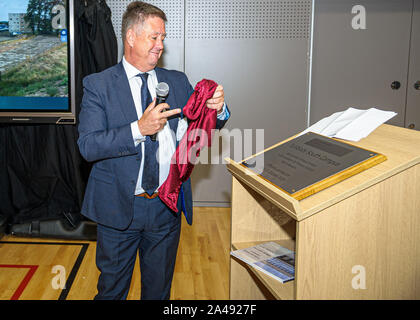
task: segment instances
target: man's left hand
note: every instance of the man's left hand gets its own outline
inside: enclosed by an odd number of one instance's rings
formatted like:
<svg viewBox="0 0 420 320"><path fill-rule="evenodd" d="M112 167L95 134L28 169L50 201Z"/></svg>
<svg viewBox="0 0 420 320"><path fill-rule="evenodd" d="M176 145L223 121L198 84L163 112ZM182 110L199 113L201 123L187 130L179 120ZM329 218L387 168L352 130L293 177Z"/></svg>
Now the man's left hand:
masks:
<svg viewBox="0 0 420 320"><path fill-rule="evenodd" d="M218 113L220 113L224 104L224 90L222 86L220 85L218 85L212 97L213 98L208 99L206 103L206 105L208 108L217 110Z"/></svg>

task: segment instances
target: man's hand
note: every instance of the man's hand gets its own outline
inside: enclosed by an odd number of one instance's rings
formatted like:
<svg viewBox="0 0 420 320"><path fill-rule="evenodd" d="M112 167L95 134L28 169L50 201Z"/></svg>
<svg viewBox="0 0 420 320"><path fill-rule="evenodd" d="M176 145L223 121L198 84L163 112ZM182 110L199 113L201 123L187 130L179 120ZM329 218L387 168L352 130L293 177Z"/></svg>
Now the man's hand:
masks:
<svg viewBox="0 0 420 320"><path fill-rule="evenodd" d="M224 104L224 90L222 86L220 85L218 85L212 97L213 98L208 99L206 103L206 105L208 108L217 110L218 113L220 113Z"/></svg>
<svg viewBox="0 0 420 320"><path fill-rule="evenodd" d="M156 106L155 107L156 99L154 99L152 103L147 107L142 116L138 121L138 125L140 132L143 136L152 135L160 131L166 124L167 118L179 113L182 111L179 108L167 111L163 111L163 109L170 109L170 106L166 103L162 103Z"/></svg>

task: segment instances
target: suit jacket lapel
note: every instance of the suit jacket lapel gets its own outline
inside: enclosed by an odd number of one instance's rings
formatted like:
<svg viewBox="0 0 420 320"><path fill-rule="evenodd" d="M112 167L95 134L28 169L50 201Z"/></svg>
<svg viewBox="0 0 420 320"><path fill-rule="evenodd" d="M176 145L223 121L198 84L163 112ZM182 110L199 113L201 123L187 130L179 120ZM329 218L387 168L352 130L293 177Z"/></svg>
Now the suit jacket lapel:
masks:
<svg viewBox="0 0 420 320"><path fill-rule="evenodd" d="M120 62L117 66L114 73L114 84L115 90L119 97L119 102L121 106L121 109L125 117L128 122L133 122L138 118L134 102L132 97L131 90L129 84L122 62Z"/></svg>

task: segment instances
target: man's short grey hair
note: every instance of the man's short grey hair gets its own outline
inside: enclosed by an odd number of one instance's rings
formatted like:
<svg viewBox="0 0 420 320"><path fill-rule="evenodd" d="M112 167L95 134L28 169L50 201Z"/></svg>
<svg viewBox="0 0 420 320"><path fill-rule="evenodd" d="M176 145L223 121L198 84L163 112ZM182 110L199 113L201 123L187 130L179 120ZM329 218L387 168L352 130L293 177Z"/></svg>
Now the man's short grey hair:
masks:
<svg viewBox="0 0 420 320"><path fill-rule="evenodd" d="M166 15L162 10L155 6L141 1L136 1L129 4L123 16L122 21L122 27L121 31L123 43L125 43L126 36L127 30L131 28L134 25L138 24L142 26L145 20L149 17L160 17L165 23L167 20Z"/></svg>

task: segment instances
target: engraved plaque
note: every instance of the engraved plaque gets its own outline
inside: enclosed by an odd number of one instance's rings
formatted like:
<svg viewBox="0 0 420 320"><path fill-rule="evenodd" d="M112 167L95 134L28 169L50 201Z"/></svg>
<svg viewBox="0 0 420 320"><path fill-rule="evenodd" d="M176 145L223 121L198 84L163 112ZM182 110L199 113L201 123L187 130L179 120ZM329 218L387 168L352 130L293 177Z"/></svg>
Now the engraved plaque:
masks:
<svg viewBox="0 0 420 320"><path fill-rule="evenodd" d="M292 196L299 200L304 198L327 187L379 163L387 159L386 157L378 153L364 149L317 134L310 132L293 139L245 161L241 164L251 169L255 168L256 164L263 165L263 168L259 168L260 176L272 183Z"/></svg>

